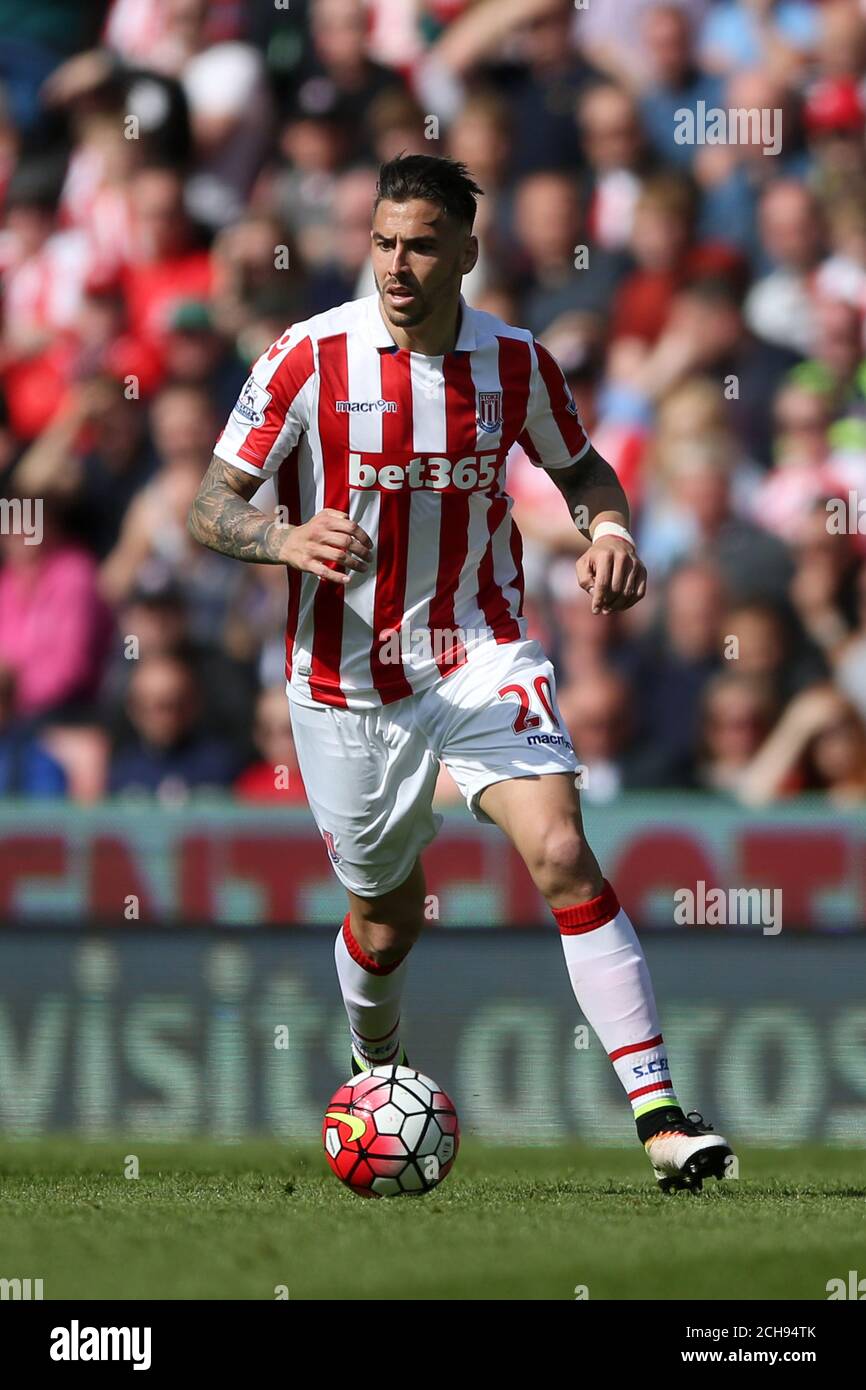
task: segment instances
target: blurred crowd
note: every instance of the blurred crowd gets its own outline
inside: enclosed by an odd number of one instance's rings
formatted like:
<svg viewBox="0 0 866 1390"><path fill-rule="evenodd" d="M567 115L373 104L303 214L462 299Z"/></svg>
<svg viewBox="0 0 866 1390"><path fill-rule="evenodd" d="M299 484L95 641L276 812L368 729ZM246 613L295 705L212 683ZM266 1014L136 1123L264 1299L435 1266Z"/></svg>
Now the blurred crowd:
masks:
<svg viewBox="0 0 866 1390"><path fill-rule="evenodd" d="M443 153L465 161L485 191L477 219L482 255L464 290L470 303L532 330L561 361L591 437L625 484L651 585L645 602L627 614L594 619L573 572L581 541L552 482L515 450L508 482L525 545L528 623L558 664L560 702L583 765L586 797L605 801L627 788L700 789L752 805L813 791L843 806L866 798L866 499L866 338L866 0L260 0L0 0L0 506L0 795L64 795L86 803L107 794L154 794L167 801L214 790L244 798L303 802L284 690L285 572L231 561L197 547L184 529L188 508L252 360L293 322L371 290L369 223L378 163L400 152ZM774 120L750 141L683 140L682 109L768 112ZM12 523L40 498L39 537ZM443 773L439 801L457 796Z"/></svg>

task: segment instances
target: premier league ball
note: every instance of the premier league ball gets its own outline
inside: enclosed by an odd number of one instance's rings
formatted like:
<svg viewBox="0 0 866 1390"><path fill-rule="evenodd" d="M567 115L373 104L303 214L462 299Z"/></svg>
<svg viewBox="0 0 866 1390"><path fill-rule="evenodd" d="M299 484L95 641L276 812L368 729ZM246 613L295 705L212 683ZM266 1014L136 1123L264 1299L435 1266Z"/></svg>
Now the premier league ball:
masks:
<svg viewBox="0 0 866 1390"><path fill-rule="evenodd" d="M355 1075L337 1090L328 1107L323 1123L323 1142L329 1165L342 1182L355 1192L368 1198L424 1193L436 1187L451 1170L459 1143L458 1119L453 1103L433 1080L409 1067L386 1065Z"/></svg>

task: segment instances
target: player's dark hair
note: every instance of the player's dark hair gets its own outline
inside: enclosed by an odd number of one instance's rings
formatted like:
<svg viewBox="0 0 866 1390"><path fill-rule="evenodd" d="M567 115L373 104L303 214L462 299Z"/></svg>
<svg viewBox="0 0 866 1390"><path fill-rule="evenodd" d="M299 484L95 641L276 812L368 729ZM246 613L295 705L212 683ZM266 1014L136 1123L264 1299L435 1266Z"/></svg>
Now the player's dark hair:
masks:
<svg viewBox="0 0 866 1390"><path fill-rule="evenodd" d="M483 195L483 191L473 179L464 164L446 157L422 155L400 155L380 166L374 211L383 200L403 203L416 199L433 202L448 215L466 224L471 229L474 224L478 197Z"/></svg>

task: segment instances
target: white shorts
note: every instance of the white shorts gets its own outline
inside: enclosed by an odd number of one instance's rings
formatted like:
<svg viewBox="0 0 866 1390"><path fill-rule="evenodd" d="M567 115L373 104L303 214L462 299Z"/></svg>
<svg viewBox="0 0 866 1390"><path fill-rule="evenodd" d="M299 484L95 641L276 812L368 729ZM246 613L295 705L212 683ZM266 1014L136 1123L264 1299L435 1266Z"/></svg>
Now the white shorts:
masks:
<svg viewBox="0 0 866 1390"><path fill-rule="evenodd" d="M409 875L418 856L434 837L443 819L431 811L440 762L448 769L477 820L490 823L476 803L484 789L497 782L523 776L576 772L578 762L557 706L553 668L537 641L526 639L504 645L489 641L471 650L464 665L429 689L383 707L359 711L320 705L313 708L290 701L294 739L307 797L336 873L345 887L364 897L377 897L399 886Z"/></svg>

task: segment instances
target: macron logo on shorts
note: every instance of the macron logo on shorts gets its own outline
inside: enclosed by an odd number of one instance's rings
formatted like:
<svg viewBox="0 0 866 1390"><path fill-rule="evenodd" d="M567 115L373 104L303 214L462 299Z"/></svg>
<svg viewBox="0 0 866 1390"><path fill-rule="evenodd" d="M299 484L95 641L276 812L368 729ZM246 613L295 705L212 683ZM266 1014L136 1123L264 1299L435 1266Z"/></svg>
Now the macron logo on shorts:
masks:
<svg viewBox="0 0 866 1390"><path fill-rule="evenodd" d="M552 734L542 733L530 735L527 740L527 745L550 745L563 746L573 751L572 745L568 739L562 735L558 734Z"/></svg>

